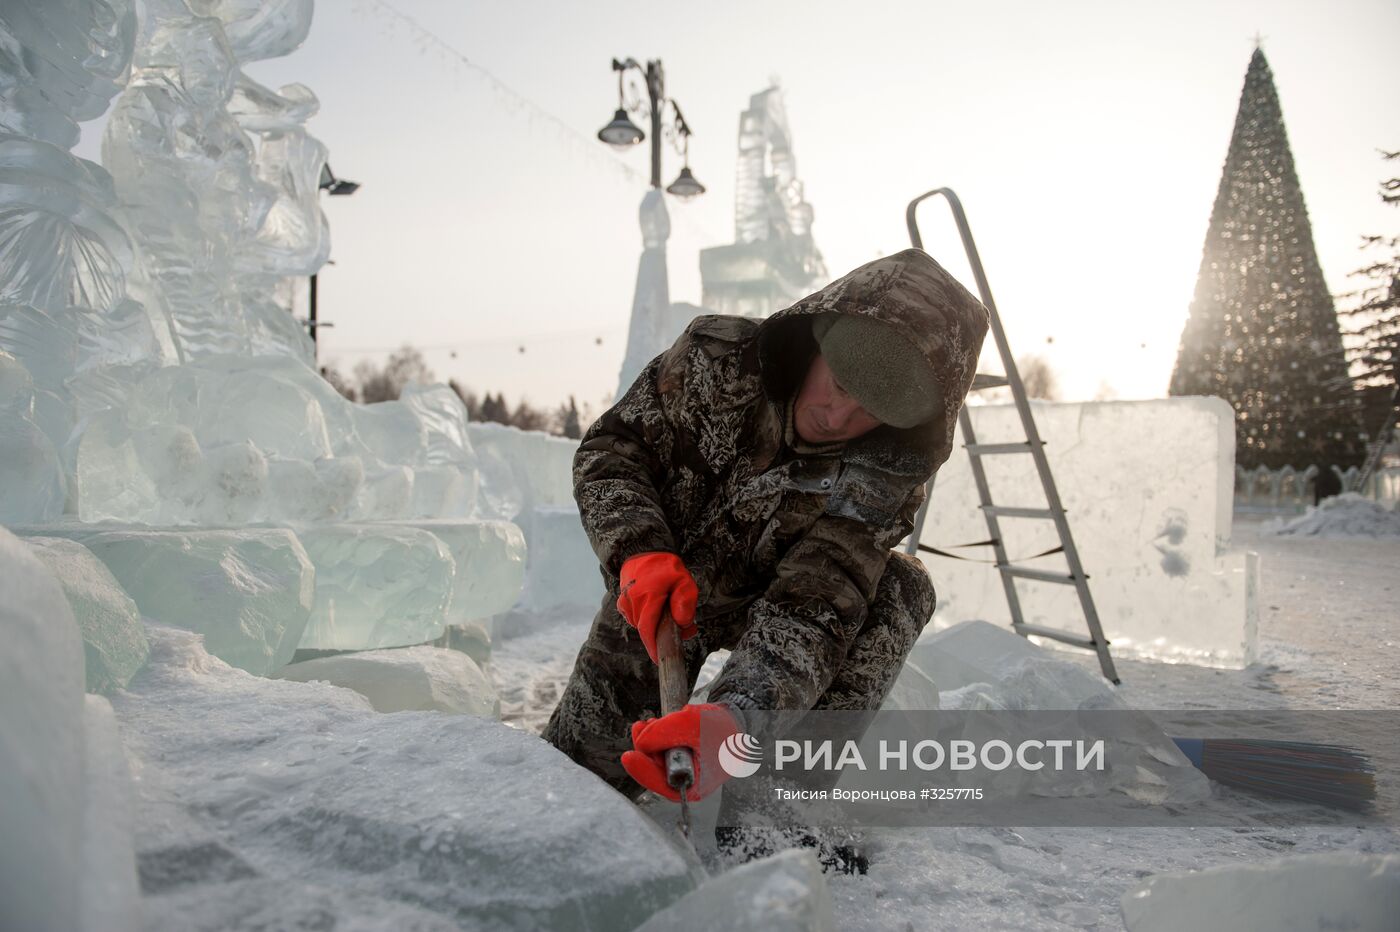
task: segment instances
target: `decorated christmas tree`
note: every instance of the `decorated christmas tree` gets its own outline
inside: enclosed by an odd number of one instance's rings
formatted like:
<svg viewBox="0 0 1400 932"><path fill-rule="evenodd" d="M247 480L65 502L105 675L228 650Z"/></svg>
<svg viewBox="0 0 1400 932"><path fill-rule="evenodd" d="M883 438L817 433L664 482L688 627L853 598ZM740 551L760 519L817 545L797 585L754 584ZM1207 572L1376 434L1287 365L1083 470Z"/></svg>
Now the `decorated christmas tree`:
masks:
<svg viewBox="0 0 1400 932"><path fill-rule="evenodd" d="M1256 49L1249 65L1226 161L1207 232L1197 284L1170 385L1171 395L1215 395L1229 400L1237 415L1236 462L1247 467L1317 464L1321 467L1354 463L1361 456L1357 399L1350 380L1335 307L1321 271L1270 68L1261 49Z"/></svg>

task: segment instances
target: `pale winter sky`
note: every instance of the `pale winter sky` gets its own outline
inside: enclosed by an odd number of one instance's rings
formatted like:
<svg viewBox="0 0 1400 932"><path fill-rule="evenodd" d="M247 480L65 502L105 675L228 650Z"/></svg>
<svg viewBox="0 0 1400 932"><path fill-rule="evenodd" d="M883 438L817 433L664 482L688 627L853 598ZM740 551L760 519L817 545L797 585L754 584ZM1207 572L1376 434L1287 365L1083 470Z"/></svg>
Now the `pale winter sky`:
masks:
<svg viewBox="0 0 1400 932"><path fill-rule="evenodd" d="M1165 395L1255 33L1272 65L1327 284L1335 294L1347 289L1361 233L1397 231L1400 213L1380 206L1375 187L1385 170L1376 150L1400 148L1400 5L1388 0L1321 2L831 2L463 2L459 0L321 0L307 44L291 56L246 69L266 85L305 82L322 101L309 129L329 146L334 172L364 185L352 198L326 198L335 264L320 275L321 314L336 325L323 333L322 357L348 370L361 358L381 359L404 342L422 347L436 376L552 407L571 393L593 403L616 389L640 245L636 211L649 175L646 145L620 157L593 137L617 105L611 58L663 59L669 87L694 130L689 163L710 192L689 205L670 200L672 300L699 302L698 249L732 241L737 115L775 77L785 90L799 173L815 211L814 235L833 276L908 245L902 214L908 199L932 187L952 186L963 199L1015 352L1048 355L1069 399ZM935 201L923 216L926 247L971 286L947 210ZM92 124L77 152L95 159L100 124ZM680 157L666 152L662 183L676 176Z"/></svg>

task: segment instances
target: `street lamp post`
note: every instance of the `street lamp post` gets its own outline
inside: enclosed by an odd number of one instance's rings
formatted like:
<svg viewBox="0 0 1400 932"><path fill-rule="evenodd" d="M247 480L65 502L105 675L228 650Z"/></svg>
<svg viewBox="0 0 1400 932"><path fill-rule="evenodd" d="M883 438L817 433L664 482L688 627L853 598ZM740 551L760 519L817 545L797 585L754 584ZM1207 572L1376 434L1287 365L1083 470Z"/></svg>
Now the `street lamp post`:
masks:
<svg viewBox="0 0 1400 932"><path fill-rule="evenodd" d="M651 129L651 188L661 189L661 142L663 135L671 135L683 157L683 167L677 179L664 189L684 201L704 193L705 189L694 177L688 165L688 141L691 131L676 101L665 96L663 66L659 59L647 62L645 68L633 58L623 61L612 59L612 69L618 74L618 107L612 121L597 133L600 140L620 150L628 149L644 140L647 135L631 121L629 113L638 111L642 105L639 98L629 105L626 99L624 78L628 70L635 69L642 75L647 91ZM669 126L665 122L667 104L674 116Z"/></svg>
<svg viewBox="0 0 1400 932"><path fill-rule="evenodd" d="M334 327L333 323L319 321L318 316L318 275L313 273L310 278L309 301L309 311L307 325L313 344L313 362L317 360L319 347L319 330L324 327ZM335 177L328 163L323 163L318 183L318 189L334 196L347 196L353 194L360 187L359 183Z"/></svg>
<svg viewBox="0 0 1400 932"><path fill-rule="evenodd" d="M651 165L650 188L643 197L639 212L643 249L639 262L627 344L620 375L618 395L622 395L648 360L670 344L678 310L670 301L665 245L671 228L665 204L666 193L686 201L706 191L694 177L688 165L688 142L691 130L675 100L666 97L663 66L660 60L649 61L645 68L634 59L621 60L612 59L612 70L617 74L618 104L612 121L600 130L597 138L619 150L631 149L646 138L646 133L632 121L629 112L638 114L647 104L651 131ZM683 156L683 168L676 180L663 189L661 179L661 140L665 135ZM644 78L648 103L635 94L628 100L626 81L627 72L634 69Z"/></svg>

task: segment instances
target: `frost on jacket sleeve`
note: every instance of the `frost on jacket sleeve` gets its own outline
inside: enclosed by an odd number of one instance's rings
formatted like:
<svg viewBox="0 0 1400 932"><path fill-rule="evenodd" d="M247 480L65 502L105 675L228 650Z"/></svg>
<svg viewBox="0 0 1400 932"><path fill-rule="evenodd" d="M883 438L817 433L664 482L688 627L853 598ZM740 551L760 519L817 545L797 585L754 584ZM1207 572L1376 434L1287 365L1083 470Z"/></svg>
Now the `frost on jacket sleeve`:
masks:
<svg viewBox="0 0 1400 932"><path fill-rule="evenodd" d="M584 530L608 578L614 584L624 561L634 554L653 551L676 551L676 544L663 510L659 490L665 478L665 468L673 443L673 429L657 390L657 373L673 352L652 359L621 399L588 428L573 459L573 490Z"/></svg>
<svg viewBox="0 0 1400 932"><path fill-rule="evenodd" d="M748 627L711 688L710 699L744 709L806 711L812 708L834 679L852 643L864 625L892 547L909 533L925 494L922 483L909 486L909 478L886 475L856 466L844 470L825 512L780 561L774 581L751 606Z"/></svg>

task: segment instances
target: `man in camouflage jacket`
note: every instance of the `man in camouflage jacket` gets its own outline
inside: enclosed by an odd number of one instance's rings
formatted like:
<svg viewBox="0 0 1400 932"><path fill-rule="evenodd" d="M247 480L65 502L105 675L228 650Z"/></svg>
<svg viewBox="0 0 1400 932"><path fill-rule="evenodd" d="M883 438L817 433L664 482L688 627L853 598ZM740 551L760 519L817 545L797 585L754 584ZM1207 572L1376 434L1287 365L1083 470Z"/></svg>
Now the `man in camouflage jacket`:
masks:
<svg viewBox="0 0 1400 932"><path fill-rule="evenodd" d="M734 710L871 710L879 708L934 607L933 587L920 561L891 549L911 531L928 479L950 455L956 418L971 384L989 318L984 307L926 253L912 249L868 263L766 320L716 315L697 317L671 348L650 362L622 398L587 430L573 461L574 492L585 531L598 557L608 591L543 737L631 799L643 792L618 761L632 746L631 723L660 714L657 668L619 610L619 572L629 557L650 553L677 554L698 587L697 634L684 641L683 652L692 688L707 654L722 648L732 652L709 690L709 701ZM843 443L808 443L794 429L793 400L819 351L812 327L821 315L860 315L887 325L911 344L937 387L928 421L906 429L884 424ZM913 381L905 371L881 373L893 386Z"/></svg>

